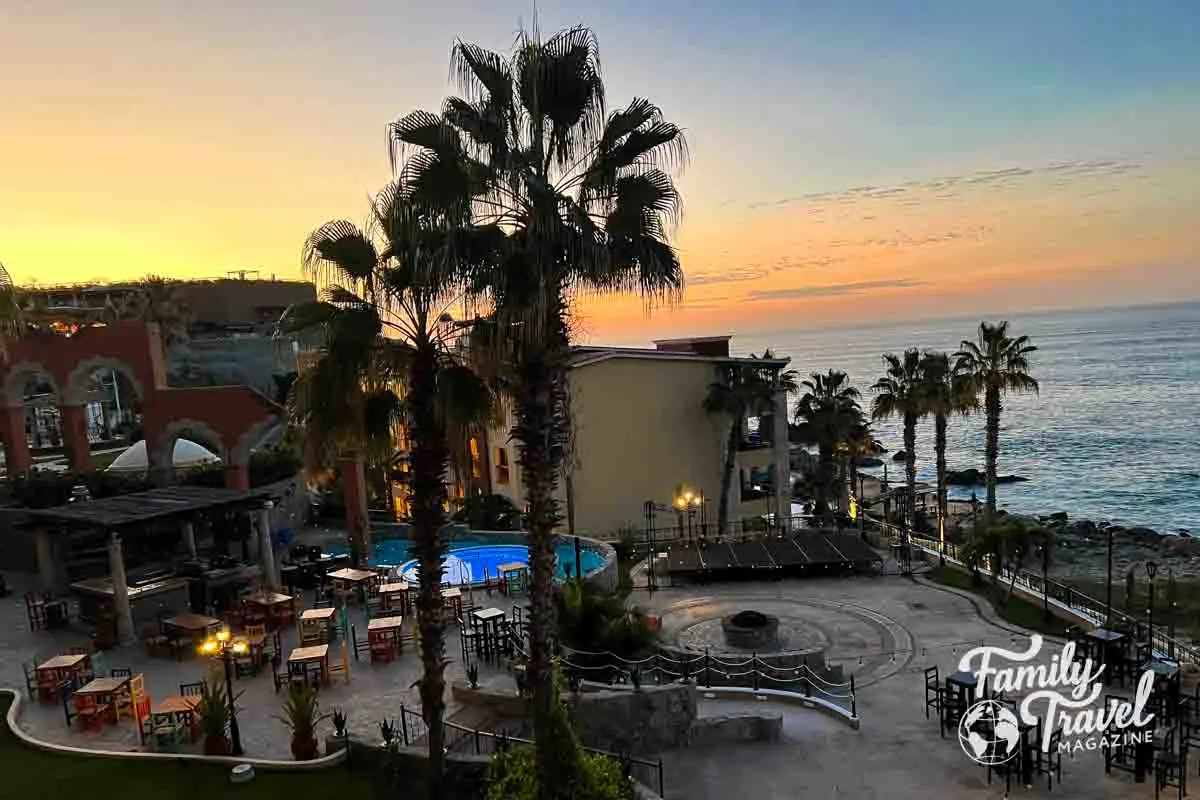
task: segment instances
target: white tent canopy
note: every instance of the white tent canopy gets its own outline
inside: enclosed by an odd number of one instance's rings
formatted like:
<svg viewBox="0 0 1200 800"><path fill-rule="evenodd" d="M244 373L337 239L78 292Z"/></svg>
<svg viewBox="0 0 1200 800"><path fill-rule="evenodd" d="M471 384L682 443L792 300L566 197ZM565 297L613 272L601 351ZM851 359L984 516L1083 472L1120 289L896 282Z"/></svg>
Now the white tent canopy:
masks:
<svg viewBox="0 0 1200 800"><path fill-rule="evenodd" d="M206 448L190 440L179 438L174 442L173 463L175 468L187 468L220 462L220 458ZM129 447L113 460L106 471L123 472L145 472L148 468L149 462L145 440L140 440Z"/></svg>

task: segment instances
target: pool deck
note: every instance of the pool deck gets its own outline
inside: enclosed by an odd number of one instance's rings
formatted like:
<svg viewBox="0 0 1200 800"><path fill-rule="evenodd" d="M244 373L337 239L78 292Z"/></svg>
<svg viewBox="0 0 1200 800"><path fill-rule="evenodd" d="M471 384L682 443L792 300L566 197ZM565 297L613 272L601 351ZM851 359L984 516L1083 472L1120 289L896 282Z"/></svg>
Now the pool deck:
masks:
<svg viewBox="0 0 1200 800"><path fill-rule="evenodd" d="M396 662L373 666L365 656L357 663L349 653L349 684L339 678L319 692L323 711L342 710L348 715L348 730L366 741L377 741L380 720L399 716L401 704L418 711L420 702L415 684L422 672L417 648L409 644ZM26 693L21 663L42 662L73 647L88 646L88 638L82 629L30 632L25 615L23 593L36 587L30 577L6 574L14 594L0 600L0 685ZM291 760L288 732L278 719L284 695L275 693L269 665L258 676L234 680L235 692L240 692L238 719L244 751L250 756ZM100 732L84 732L66 726L61 702L41 703L25 702L20 727L38 739L61 744L121 751L140 749L136 729L130 720L104 727ZM208 660L196 654L179 661L163 656L149 657L140 645L130 645L103 653L105 668L127 667L144 675L152 703L179 693L179 683L200 681L210 675ZM466 681L456 626L451 625L446 634L446 681ZM508 690L514 686L511 676L497 666L481 663L480 684ZM513 601L501 594L473 591L465 601L510 612ZM352 608L350 618L360 637L366 637L367 621L364 612ZM299 644L294 627L283 631L283 651L288 653ZM310 591L297 598L297 611L314 605ZM333 732L332 724L327 720L318 727L319 739ZM459 709L447 691L447 717ZM331 661L341 660L341 644L331 647ZM404 632L411 632L412 619L404 619ZM200 752L200 745L190 745L187 752Z"/></svg>

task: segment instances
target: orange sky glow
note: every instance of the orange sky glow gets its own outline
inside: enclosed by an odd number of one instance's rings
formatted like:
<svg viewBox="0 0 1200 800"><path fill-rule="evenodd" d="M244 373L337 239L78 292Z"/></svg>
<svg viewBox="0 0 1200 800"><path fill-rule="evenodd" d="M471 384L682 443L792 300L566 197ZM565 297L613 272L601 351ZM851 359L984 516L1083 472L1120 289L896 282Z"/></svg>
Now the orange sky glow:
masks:
<svg viewBox="0 0 1200 800"><path fill-rule="evenodd" d="M631 342L659 336L829 326L864 320L1173 300L1200 296L1200 150L1200 116L1185 87L1169 84L1046 111L1008 138L943 104L943 120L917 104L938 102L931 71L897 60L897 87L842 69L787 83L795 108L778 109L763 98L756 121L738 122L768 80L730 61L728 75L693 75L695 63L668 59L651 70L640 60L625 24L596 13L612 105L645 93L688 130L692 160L680 180L686 210L676 237L689 282L682 303L648 314L638 298L584 300L578 305L585 339ZM299 9L293 28L278 34L279 19L257 11L231 36L198 10L130 18L124 26L85 6L45 13L39 3L18 3L15 19L0 35L0 260L18 282L59 283L133 278L152 273L175 277L216 277L241 268L281 277L299 277L300 248L306 233L331 217L363 218L367 197L388 179L384 125L414 107L436 108L445 92L447 43L455 32L503 49L522 4L465 24L411 8L413 38L407 60L381 70L359 41L323 40ZM942 133L943 143L919 142L915 119L924 121L926 139ZM542 27L558 27L558 5L551 3Z"/></svg>

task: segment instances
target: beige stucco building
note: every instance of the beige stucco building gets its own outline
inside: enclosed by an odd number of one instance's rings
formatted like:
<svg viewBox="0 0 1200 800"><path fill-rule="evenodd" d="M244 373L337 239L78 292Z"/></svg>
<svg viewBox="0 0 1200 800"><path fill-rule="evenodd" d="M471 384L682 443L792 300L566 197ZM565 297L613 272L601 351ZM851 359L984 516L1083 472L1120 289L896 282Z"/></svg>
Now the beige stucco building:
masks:
<svg viewBox="0 0 1200 800"><path fill-rule="evenodd" d="M655 342L655 348L575 347L569 375L573 440L567 473L560 485L565 530L598 538L618 538L623 529L643 530L647 521L647 502L656 506L652 522L657 529L681 527L698 531L703 522L715 531L722 468L731 419L706 413L703 404L711 384L719 378L719 366L740 360L729 356L729 336ZM777 393L773 414L754 420L743 420L743 441L737 453L730 495L730 521L790 509L790 482L786 396ZM517 462L517 443L510 437L511 419L475 442L474 490L506 495L521 508L525 500ZM755 489L768 470L786 476L769 491ZM693 500L688 512L678 513L673 507L682 492L690 492ZM758 367L777 371L783 369L788 360L759 361L752 362Z"/></svg>

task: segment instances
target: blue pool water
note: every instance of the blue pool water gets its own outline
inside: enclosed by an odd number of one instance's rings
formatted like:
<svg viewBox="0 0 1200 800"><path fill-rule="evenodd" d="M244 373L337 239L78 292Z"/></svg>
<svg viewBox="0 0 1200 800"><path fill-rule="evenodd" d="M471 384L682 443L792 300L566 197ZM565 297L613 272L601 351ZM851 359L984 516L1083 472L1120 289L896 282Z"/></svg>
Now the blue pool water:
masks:
<svg viewBox="0 0 1200 800"><path fill-rule="evenodd" d="M499 565L513 563L529 564L528 548L525 544L507 543L497 544L494 537L467 534L455 537L451 542L445 564L445 581L457 585L484 581L486 576L496 579ZM372 555L369 561L372 566L393 566L405 580L416 582L416 563L410 553L410 541L405 538L387 538L374 541ZM565 579L568 567L573 575L575 558L573 541L560 539L556 542L557 576ZM604 562L603 554L585 546L581 551L581 563L584 574L588 574L602 567ZM340 546L326 546L325 551L335 554L347 552L347 548Z"/></svg>

